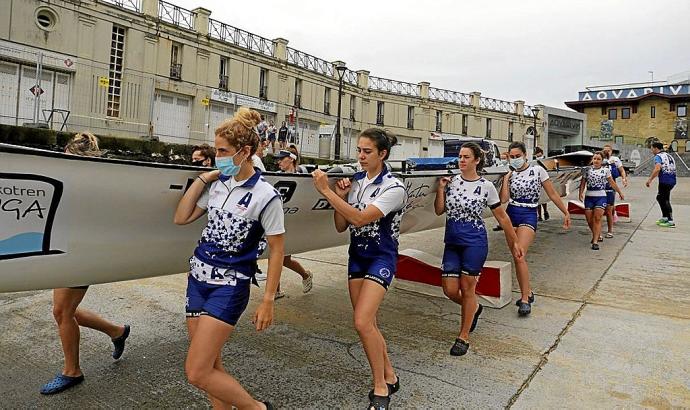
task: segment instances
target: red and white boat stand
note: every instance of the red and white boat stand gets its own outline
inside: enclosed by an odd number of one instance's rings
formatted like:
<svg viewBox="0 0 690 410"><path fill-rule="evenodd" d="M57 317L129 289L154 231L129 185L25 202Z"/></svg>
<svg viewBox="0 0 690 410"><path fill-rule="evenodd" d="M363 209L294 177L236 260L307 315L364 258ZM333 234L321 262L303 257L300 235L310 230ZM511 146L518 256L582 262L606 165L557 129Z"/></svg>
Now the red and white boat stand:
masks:
<svg viewBox="0 0 690 410"><path fill-rule="evenodd" d="M399 252L395 286L404 289L445 297L441 287L441 258L415 249L406 249ZM484 266L475 291L484 305L489 307L500 308L511 302L512 298L512 263L503 261L487 261Z"/></svg>
<svg viewBox="0 0 690 410"><path fill-rule="evenodd" d="M615 211L618 217L620 222L630 222L631 212L630 203L622 202L615 204ZM584 205L581 201L577 200L569 200L567 205L568 211L571 215L585 215Z"/></svg>

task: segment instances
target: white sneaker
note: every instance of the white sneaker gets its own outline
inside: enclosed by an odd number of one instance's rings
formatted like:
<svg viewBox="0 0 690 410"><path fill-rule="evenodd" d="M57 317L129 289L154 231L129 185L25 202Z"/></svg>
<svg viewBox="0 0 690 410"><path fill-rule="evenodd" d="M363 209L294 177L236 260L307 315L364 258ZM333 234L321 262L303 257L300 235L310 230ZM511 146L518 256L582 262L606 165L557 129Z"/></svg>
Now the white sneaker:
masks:
<svg viewBox="0 0 690 410"><path fill-rule="evenodd" d="M307 293L312 289L313 285L313 274L308 269L306 272L308 277L302 280L303 288L303 293Z"/></svg>
<svg viewBox="0 0 690 410"><path fill-rule="evenodd" d="M258 281L265 281L267 278L267 273L261 271L257 271L257 272L255 275L255 279Z"/></svg>
<svg viewBox="0 0 690 410"><path fill-rule="evenodd" d="M278 290L275 295L274 300L276 300L282 298L286 296L286 293L284 291L280 290Z"/></svg>

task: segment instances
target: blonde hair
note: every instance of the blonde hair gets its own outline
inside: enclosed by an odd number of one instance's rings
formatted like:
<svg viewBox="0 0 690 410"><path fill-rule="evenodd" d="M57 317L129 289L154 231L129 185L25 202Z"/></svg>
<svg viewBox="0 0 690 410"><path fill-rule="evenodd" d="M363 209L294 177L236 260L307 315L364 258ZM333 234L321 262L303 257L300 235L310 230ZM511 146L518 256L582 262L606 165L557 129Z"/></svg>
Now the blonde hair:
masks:
<svg viewBox="0 0 690 410"><path fill-rule="evenodd" d="M239 150L245 146L250 146L251 150L250 155L254 154L258 147L260 139L255 127L261 122L261 116L257 111L242 107L234 114L233 118L224 120L215 130L215 136L225 139L229 144Z"/></svg>
<svg viewBox="0 0 690 410"><path fill-rule="evenodd" d="M81 132L74 135L74 136L65 147L65 152L76 155L97 157L101 155L97 137L93 134L89 132Z"/></svg>

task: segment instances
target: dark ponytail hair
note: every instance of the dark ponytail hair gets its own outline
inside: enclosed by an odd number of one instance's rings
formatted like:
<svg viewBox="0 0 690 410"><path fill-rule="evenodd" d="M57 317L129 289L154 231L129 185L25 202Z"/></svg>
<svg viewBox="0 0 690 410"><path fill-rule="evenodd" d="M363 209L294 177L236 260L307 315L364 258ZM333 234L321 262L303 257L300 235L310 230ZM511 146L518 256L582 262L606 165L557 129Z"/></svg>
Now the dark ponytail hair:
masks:
<svg viewBox="0 0 690 410"><path fill-rule="evenodd" d="M387 160L390 156L391 148L397 144L397 137L390 132L380 128L370 128L365 130L360 133L359 138L365 137L371 140L379 151L386 150L386 154L383 160Z"/></svg>
<svg viewBox="0 0 690 410"><path fill-rule="evenodd" d="M461 148L467 148L471 150L475 159L479 159L477 166L477 171L481 171L485 164L485 160L486 156L480 145L474 142L467 142L462 145Z"/></svg>
<svg viewBox="0 0 690 410"><path fill-rule="evenodd" d="M523 154L526 154L526 147L524 143L519 141L515 141L510 144L508 149L509 149L510 152L513 149L517 148L521 150Z"/></svg>

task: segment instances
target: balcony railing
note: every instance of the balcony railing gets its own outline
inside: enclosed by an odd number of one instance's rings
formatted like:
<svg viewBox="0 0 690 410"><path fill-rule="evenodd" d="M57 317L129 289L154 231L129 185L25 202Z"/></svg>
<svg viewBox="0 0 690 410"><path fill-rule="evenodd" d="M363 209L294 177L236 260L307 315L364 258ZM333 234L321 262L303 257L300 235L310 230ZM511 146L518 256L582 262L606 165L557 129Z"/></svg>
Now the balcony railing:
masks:
<svg viewBox="0 0 690 410"><path fill-rule="evenodd" d="M348 69L345 72L343 80L346 83L353 85L357 85L357 73Z"/></svg>
<svg viewBox="0 0 690 410"><path fill-rule="evenodd" d="M407 128L410 129L414 129L414 120L412 119L408 119L407 122Z"/></svg>
<svg viewBox="0 0 690 410"><path fill-rule="evenodd" d="M182 66L182 64L180 64L174 63L170 65L170 78L173 79L177 80L181 80Z"/></svg>
<svg viewBox="0 0 690 410"><path fill-rule="evenodd" d="M190 30L194 30L194 22L196 17L196 13L167 2L159 0L158 12L160 20L170 23L182 28Z"/></svg>
<svg viewBox="0 0 690 410"><path fill-rule="evenodd" d="M435 131L438 132L442 132L442 123L438 122L437 122L435 126Z"/></svg>
<svg viewBox="0 0 690 410"><path fill-rule="evenodd" d="M129 10L137 12L141 12L141 0L99 0L102 2L111 4L127 10Z"/></svg>
<svg viewBox="0 0 690 410"><path fill-rule="evenodd" d="M228 90L228 85L229 77L226 75L219 75L219 89L226 91Z"/></svg>
<svg viewBox="0 0 690 410"><path fill-rule="evenodd" d="M415 84L371 76L369 78L369 90L384 92L413 97L418 97L419 93L418 86Z"/></svg>
<svg viewBox="0 0 690 410"><path fill-rule="evenodd" d="M458 104L466 106L471 106L471 98L470 94L454 91L442 89L431 87L429 87L429 98L432 100L447 102Z"/></svg>
<svg viewBox="0 0 690 410"><path fill-rule="evenodd" d="M523 115L526 117L533 117L535 116L531 106L524 105Z"/></svg>
<svg viewBox="0 0 690 410"><path fill-rule="evenodd" d="M273 41L246 31L213 19L209 19L209 36L212 38L271 57L274 55L274 45Z"/></svg>
<svg viewBox="0 0 690 410"><path fill-rule="evenodd" d="M512 102L501 100L485 97L480 97L480 103L479 105L481 109L503 112L512 114L516 114L516 103Z"/></svg>
<svg viewBox="0 0 690 410"><path fill-rule="evenodd" d="M325 102L324 105L324 113L330 115L330 102Z"/></svg>
<svg viewBox="0 0 690 410"><path fill-rule="evenodd" d="M301 95L297 94L296 94L294 98L294 106L298 108L302 108L301 101Z"/></svg>
<svg viewBox="0 0 690 410"><path fill-rule="evenodd" d="M377 114L376 120L376 124L380 126L383 126L384 124L384 115L382 114Z"/></svg>
<svg viewBox="0 0 690 410"><path fill-rule="evenodd" d="M265 86L260 86L259 93L259 98L265 100L269 99L268 98L268 95L267 90L268 92L268 87L264 85Z"/></svg>
<svg viewBox="0 0 690 410"><path fill-rule="evenodd" d="M331 77L334 75L333 66L330 62L292 48L287 47L287 62L307 70Z"/></svg>

